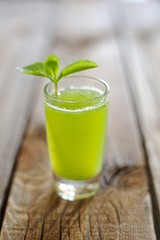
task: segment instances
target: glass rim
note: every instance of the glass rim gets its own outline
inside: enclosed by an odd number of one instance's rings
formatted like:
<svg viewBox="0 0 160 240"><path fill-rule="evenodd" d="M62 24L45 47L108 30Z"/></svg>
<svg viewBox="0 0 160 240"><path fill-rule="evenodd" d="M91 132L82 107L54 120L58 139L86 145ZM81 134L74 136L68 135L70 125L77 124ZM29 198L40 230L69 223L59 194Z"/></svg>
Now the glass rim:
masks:
<svg viewBox="0 0 160 240"><path fill-rule="evenodd" d="M59 98L52 96L47 93L47 89L49 85L53 85L54 87L54 82L48 82L44 87L44 95L45 97L53 100L57 102L69 103L72 104L79 103L83 103L88 102L95 101L104 97L108 95L109 93L110 88L107 82L106 82L102 79L94 77L83 75L73 75L75 76L70 76L64 77L61 81L65 80L66 79L78 77L79 78L87 78L93 80L94 80L101 83L105 88L104 92L100 95L100 96L85 100L76 101L68 100L59 99Z"/></svg>

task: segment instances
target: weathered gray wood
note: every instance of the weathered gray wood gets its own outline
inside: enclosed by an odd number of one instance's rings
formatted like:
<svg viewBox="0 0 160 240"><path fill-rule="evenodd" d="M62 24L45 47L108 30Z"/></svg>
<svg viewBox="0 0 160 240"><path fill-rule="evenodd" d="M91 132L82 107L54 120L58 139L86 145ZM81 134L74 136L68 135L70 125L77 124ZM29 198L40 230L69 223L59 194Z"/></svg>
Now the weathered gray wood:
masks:
<svg viewBox="0 0 160 240"><path fill-rule="evenodd" d="M2 229L1 239L38 239L65 239L96 239L122 239L151 240L155 239L150 197L148 190L147 177L145 169L145 158L141 144L139 129L137 125L135 114L131 97L129 93L117 45L105 3L93 3L78 2L73 3L66 8L57 37L56 50L62 58L62 65L66 64L71 61L78 58L86 58L93 59L101 65L100 69L93 70L90 74L106 79L111 86L107 152L105 158L105 166L101 180L101 189L98 194L91 199L72 203L62 200L55 195L52 174L49 166L44 129L44 122L41 111L42 111L42 89L33 113L31 120L23 142L19 156L8 205ZM81 23L85 23L83 29Z"/></svg>
<svg viewBox="0 0 160 240"><path fill-rule="evenodd" d="M160 6L159 2L154 2L139 6L140 7L135 6L134 9L129 6L124 6L119 13L122 17L121 22L117 21L119 30L119 37L121 38L120 45L122 57L124 61L126 71L128 72L129 82L134 100L139 120L138 119L142 135L142 139L147 156L147 162L149 174L150 188L152 195L156 231L158 237L160 234L160 177L159 173L160 169L160 128L159 124L160 114L160 96L159 92L160 86L160 69L159 71L160 60ZM125 29L131 29L128 31Z"/></svg>
<svg viewBox="0 0 160 240"><path fill-rule="evenodd" d="M34 102L36 94L36 89L38 86L39 80L33 82L33 78L28 78L20 73L16 70L16 66L20 66L39 59L45 55L48 55L48 46L45 45L49 43L44 36L49 35L50 37L50 33L46 27L49 23L53 28L55 23L50 24L51 14L48 15L50 5L38 4L40 5L20 4L13 5L8 6L3 3L0 9L1 14L0 47L1 51L0 60L1 64L0 81L0 147L0 215L2 218L2 209L4 212L4 207L3 203L6 198L8 185L11 177L13 167L15 162L15 158L20 146L22 137L28 120L28 118ZM7 7L7 14L13 16L9 18L2 17ZM34 8L36 5L36 14ZM55 20L53 16L51 20ZM54 35L54 29L52 33Z"/></svg>

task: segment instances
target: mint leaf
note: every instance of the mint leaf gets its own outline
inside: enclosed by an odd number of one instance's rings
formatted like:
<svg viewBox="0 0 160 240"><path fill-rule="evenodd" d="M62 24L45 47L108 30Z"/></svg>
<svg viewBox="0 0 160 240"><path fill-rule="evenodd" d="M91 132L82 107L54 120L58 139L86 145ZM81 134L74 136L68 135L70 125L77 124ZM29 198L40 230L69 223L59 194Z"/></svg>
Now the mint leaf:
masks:
<svg viewBox="0 0 160 240"><path fill-rule="evenodd" d="M52 73L52 75L54 78L56 80L59 68L60 62L58 57L54 54L53 54L47 58L45 62L46 66L49 68Z"/></svg>
<svg viewBox="0 0 160 240"><path fill-rule="evenodd" d="M41 76L49 78L51 74L50 68L47 66L42 62L37 62L31 65L26 66L21 68L16 68L23 73L28 74L39 76Z"/></svg>
<svg viewBox="0 0 160 240"><path fill-rule="evenodd" d="M54 84L55 86L55 95L58 96L58 81L62 78L71 74L89 69L98 67L98 66L95 62L88 60L80 60L73 63L64 68L60 73L58 77L58 75L60 64L59 58L54 54L52 54L43 62L37 62L31 65L25 66L26 67L16 68L23 73L28 74L45 77L49 78Z"/></svg>
<svg viewBox="0 0 160 240"><path fill-rule="evenodd" d="M59 76L57 80L59 81L61 78L74 73L82 71L89 69L98 67L98 66L95 62L88 60L81 60L77 61L71 64L66 67L61 71Z"/></svg>

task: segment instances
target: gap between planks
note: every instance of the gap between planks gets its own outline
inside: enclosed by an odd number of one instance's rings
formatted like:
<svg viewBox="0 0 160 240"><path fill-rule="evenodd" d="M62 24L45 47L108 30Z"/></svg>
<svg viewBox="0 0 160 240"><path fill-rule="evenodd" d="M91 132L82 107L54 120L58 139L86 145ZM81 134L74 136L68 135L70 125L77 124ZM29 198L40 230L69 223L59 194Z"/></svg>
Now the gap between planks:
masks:
<svg viewBox="0 0 160 240"><path fill-rule="evenodd" d="M151 194L154 223L157 239L160 235L160 194L159 190L160 182L159 172L160 166L159 162L160 154L160 144L159 137L160 129L157 124L159 116L159 112L160 100L158 91L159 87L159 78L160 74L159 70L160 56L158 53L160 36L159 32L160 28L160 16L159 18L160 7L159 2L149 3L140 7L134 6L134 9L129 6L122 5L120 9L114 14L112 18L119 45L122 61L128 84L134 104L134 106L140 131L142 144L146 158L146 163L149 180L149 186ZM139 10L143 8L143 12ZM133 19L136 19L135 23Z"/></svg>
<svg viewBox="0 0 160 240"><path fill-rule="evenodd" d="M39 83L32 79L34 78L29 79L25 76L15 72L17 65L26 64L31 61L33 61L33 52L34 54L34 58L39 59L48 51L48 40L52 39L56 31L56 21L51 22L53 17L50 11L50 6L59 9L60 5L55 4L53 5L43 3L38 5L36 4L19 3L12 5L2 3L0 11L1 11L1 18L2 26L0 34L2 35L0 42L1 46L7 52L7 56L10 56L10 59L6 58L3 64L5 63L2 73L1 73L3 77L0 83L3 90L1 93L1 114L0 125L1 137L0 162L1 166L0 171L0 186L1 190L0 195L0 222L2 223L8 196L15 167L15 161L17 153L20 147L22 138L25 131L28 120L36 95ZM50 22L54 30L52 32L52 36L50 36L50 32L48 28L46 28ZM7 14L11 13L8 18L3 13L6 9L7 6ZM8 45L9 39L12 39L12 43ZM43 37L47 35L48 39ZM36 14L34 11L36 6ZM7 79L13 80L11 82Z"/></svg>

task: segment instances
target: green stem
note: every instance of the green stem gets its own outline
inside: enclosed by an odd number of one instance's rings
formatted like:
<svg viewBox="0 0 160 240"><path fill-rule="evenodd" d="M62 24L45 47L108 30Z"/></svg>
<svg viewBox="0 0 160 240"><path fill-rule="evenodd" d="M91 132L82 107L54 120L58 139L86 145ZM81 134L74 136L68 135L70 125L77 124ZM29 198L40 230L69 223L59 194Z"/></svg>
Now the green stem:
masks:
<svg viewBox="0 0 160 240"><path fill-rule="evenodd" d="M56 99L58 96L58 81L55 79L51 77L48 78L53 82L55 91L54 91Z"/></svg>
<svg viewBox="0 0 160 240"><path fill-rule="evenodd" d="M56 81L54 82L55 92L55 96L58 97L58 82Z"/></svg>

